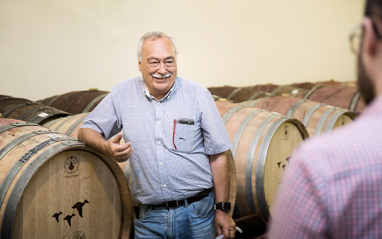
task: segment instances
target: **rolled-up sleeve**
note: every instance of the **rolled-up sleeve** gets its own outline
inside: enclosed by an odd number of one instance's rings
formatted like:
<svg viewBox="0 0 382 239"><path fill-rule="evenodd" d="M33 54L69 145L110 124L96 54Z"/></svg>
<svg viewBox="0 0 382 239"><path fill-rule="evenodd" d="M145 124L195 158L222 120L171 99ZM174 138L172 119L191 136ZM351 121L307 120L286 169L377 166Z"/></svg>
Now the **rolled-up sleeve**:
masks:
<svg viewBox="0 0 382 239"><path fill-rule="evenodd" d="M232 146L230 139L224 124L213 99L211 94L207 91L202 95L200 104L201 110L201 126L203 130L204 146L205 153L208 155L212 155L221 153L229 150Z"/></svg>
<svg viewBox="0 0 382 239"><path fill-rule="evenodd" d="M81 128L89 128L94 130L98 132L106 139L108 139L116 134L121 131L122 127L121 128L120 113L118 109L119 103L114 101L119 99L114 99L113 95L119 94L114 88L97 106L88 116L84 121Z"/></svg>

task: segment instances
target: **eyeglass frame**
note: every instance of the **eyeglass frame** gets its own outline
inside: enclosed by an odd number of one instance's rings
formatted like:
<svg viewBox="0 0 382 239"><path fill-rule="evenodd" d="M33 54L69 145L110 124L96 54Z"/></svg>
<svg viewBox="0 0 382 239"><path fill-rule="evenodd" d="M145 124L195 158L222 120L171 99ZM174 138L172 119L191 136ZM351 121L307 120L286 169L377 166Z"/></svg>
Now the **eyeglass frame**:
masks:
<svg viewBox="0 0 382 239"><path fill-rule="evenodd" d="M353 42L354 42L355 37L357 37L357 34L360 28L361 28L361 37L360 35L361 39L363 35L363 24L362 22L358 24L353 28L353 29L349 35L349 39L350 49L354 54L358 54L358 52L355 47ZM371 18L372 26L373 30L376 35L377 39L380 40L382 39L382 36L376 25L372 19ZM360 47L359 45L358 48Z"/></svg>

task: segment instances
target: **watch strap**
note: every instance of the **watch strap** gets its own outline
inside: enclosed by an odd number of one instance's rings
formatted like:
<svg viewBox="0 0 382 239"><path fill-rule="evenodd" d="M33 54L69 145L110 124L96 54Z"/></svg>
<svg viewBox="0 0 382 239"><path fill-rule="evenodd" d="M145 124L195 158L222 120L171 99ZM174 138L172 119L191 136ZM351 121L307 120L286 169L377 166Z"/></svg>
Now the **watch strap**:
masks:
<svg viewBox="0 0 382 239"><path fill-rule="evenodd" d="M232 203L228 202L223 201L223 202L216 203L215 205L215 209L216 209L226 212L230 212L231 210L231 204Z"/></svg>

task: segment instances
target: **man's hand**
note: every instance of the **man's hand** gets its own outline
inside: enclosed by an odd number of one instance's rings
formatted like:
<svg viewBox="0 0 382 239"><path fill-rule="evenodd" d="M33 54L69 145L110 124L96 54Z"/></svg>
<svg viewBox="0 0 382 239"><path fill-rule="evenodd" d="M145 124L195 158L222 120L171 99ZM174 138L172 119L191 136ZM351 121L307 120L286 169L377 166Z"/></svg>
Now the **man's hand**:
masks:
<svg viewBox="0 0 382 239"><path fill-rule="evenodd" d="M107 155L112 158L118 162L124 162L128 160L134 150L130 142L121 144L120 142L122 138L122 132L118 133L115 137L108 140L109 141L105 140L101 134L95 130L88 128L80 128L78 135L78 139L92 149L101 153Z"/></svg>
<svg viewBox="0 0 382 239"><path fill-rule="evenodd" d="M228 212L224 212L220 210L216 210L215 219L215 224L217 232L217 235L221 235L223 234L225 239L235 238L236 226L232 218L229 214Z"/></svg>
<svg viewBox="0 0 382 239"><path fill-rule="evenodd" d="M128 160L131 155L133 151L133 147L132 147L130 142L121 144L122 137L122 133L118 133L117 135L107 141L108 145L107 146L107 151L108 155L118 162L124 162Z"/></svg>

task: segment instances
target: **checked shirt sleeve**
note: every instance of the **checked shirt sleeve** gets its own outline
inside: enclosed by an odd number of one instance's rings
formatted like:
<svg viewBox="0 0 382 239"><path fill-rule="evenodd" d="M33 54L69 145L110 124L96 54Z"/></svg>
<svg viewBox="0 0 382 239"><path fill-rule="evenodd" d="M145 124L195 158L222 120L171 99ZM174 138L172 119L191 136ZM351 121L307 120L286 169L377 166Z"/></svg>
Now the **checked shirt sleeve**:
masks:
<svg viewBox="0 0 382 239"><path fill-rule="evenodd" d="M290 163L286 170L280 189L276 198L275 208L272 214L272 220L269 234L269 238L273 239L290 238L307 238L311 239L318 238L326 238L327 235L328 225L324 200L324 186L319 170L308 163L314 163L314 157L307 152L299 151L290 159Z"/></svg>
<svg viewBox="0 0 382 239"><path fill-rule="evenodd" d="M117 102L112 98L113 92L104 98L83 122L82 128L89 128L94 130L98 132L106 139L108 139L116 134L121 131L121 127L120 118L118 114L118 110L119 106Z"/></svg>

